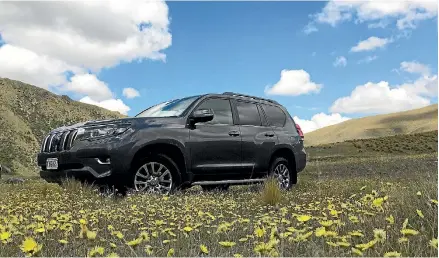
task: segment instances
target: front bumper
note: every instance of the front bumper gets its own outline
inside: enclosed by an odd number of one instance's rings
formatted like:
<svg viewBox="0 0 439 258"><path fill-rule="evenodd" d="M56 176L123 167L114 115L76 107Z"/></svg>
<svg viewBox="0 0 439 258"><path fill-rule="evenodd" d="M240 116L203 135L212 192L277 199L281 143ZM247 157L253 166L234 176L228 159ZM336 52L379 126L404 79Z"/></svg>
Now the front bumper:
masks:
<svg viewBox="0 0 439 258"><path fill-rule="evenodd" d="M121 153L129 153L125 149L128 147L113 148L110 146L104 146L82 147L78 149L73 148L67 151L54 152L48 153L44 152L38 154L37 160L38 164L41 168L40 177L49 182L59 182L66 178L71 177L82 180L105 181L124 174L129 170L130 165ZM48 170L46 167L46 160L49 158L58 158L58 169L54 170Z"/></svg>

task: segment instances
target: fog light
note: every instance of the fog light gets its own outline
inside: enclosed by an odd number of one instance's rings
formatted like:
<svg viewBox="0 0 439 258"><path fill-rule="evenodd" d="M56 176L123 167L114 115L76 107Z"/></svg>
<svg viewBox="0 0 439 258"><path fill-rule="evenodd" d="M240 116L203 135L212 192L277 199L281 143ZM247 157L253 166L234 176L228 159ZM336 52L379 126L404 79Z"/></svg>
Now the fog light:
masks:
<svg viewBox="0 0 439 258"><path fill-rule="evenodd" d="M95 159L99 164L103 165L107 165L111 163L111 161L109 157L105 158L95 158Z"/></svg>

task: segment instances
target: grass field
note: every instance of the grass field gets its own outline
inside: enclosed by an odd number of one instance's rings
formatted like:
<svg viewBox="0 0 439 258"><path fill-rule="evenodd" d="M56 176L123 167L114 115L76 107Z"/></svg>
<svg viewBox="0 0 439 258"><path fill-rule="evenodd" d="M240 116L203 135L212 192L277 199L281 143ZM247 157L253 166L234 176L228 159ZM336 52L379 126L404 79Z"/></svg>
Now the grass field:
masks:
<svg viewBox="0 0 439 258"><path fill-rule="evenodd" d="M437 204L437 147L432 152L428 147L437 137L437 131L436 136L414 137L414 139L430 139L425 149L412 152L386 152L385 148L375 151L377 146L393 144L402 139L396 138L387 138L362 143L362 155L348 147L354 143L333 144L330 152L326 145L309 148L311 160L305 170L300 174L298 185L288 193L280 192L271 184L256 186L235 186L225 193L204 193L197 187L169 196L143 195L132 195L125 198L101 197L89 187L85 187L73 182L67 184L65 188L35 180L31 180L19 185L1 184L0 201L0 256L20 256L27 255L50 256L251 256L437 256L438 209Z"/></svg>

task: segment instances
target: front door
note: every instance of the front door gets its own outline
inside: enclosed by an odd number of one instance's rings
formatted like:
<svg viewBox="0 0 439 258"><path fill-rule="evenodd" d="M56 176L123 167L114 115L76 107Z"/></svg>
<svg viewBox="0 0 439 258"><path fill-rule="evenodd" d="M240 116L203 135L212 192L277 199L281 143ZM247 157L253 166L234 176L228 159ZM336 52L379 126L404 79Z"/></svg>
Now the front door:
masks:
<svg viewBox="0 0 439 258"><path fill-rule="evenodd" d="M194 109L209 109L213 110L214 116L213 120L208 122L195 124L194 128L190 129L189 143L191 159L191 169L197 181L204 180L236 179L239 175L239 171L241 167L241 138L239 126L234 124L234 119L231 107L230 100L226 98L207 98Z"/></svg>

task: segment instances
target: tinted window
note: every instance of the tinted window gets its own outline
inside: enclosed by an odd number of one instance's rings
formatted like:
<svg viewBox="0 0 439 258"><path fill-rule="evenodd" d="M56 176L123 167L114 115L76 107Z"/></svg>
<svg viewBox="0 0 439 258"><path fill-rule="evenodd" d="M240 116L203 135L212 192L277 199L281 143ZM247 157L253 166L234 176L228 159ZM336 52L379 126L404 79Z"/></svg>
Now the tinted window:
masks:
<svg viewBox="0 0 439 258"><path fill-rule="evenodd" d="M230 101L225 99L207 99L196 109L212 109L214 114L214 118L210 121L205 123L206 124L228 124L232 125L233 124L233 120L231 108Z"/></svg>
<svg viewBox="0 0 439 258"><path fill-rule="evenodd" d="M279 107L267 105L262 105L262 107L266 115L268 121L271 126L282 127L285 125L286 116L285 114Z"/></svg>
<svg viewBox="0 0 439 258"><path fill-rule="evenodd" d="M258 109L256 105L257 104L242 102L237 101L237 108L241 126L242 125L254 125L259 126L261 125L261 121Z"/></svg>

